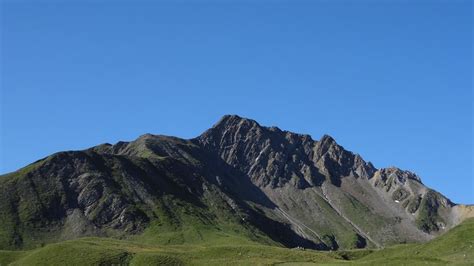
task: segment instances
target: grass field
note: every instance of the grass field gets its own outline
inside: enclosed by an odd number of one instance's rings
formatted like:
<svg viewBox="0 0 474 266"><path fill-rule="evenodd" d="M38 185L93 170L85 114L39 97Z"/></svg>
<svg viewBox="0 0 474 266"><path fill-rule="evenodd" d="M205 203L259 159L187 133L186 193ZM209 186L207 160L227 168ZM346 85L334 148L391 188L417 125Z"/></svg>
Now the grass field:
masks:
<svg viewBox="0 0 474 266"><path fill-rule="evenodd" d="M202 243L196 243L176 245L147 244L146 241L129 241L106 238L85 238L52 244L37 249L26 251L0 251L0 265L150 265L344 265L445 265L449 264L464 265L474 265L474 219L469 219L459 226L434 240L424 244L413 244L399 245L380 250L363 250L327 252L308 250L291 249L254 243L238 236L222 234Z"/></svg>

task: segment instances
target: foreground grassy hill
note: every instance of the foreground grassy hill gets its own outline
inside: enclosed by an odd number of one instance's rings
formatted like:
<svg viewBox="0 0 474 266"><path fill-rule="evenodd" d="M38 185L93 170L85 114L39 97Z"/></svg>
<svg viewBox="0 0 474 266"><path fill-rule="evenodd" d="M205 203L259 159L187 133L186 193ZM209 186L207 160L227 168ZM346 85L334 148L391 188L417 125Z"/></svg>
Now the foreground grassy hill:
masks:
<svg viewBox="0 0 474 266"><path fill-rule="evenodd" d="M129 241L106 238L85 238L46 245L44 247L28 251L0 251L0 265L108 265L112 264L119 265L339 265L343 264L366 265L445 265L449 264L466 265L474 265L474 219L470 218L447 233L425 244L415 244L399 245L381 250L362 250L329 252L295 249L291 249L275 246L259 244L235 234L223 232L218 234L209 232L202 242L194 241L180 245L148 244L141 239ZM189 234L182 234L185 238ZM206 234L204 230L199 232Z"/></svg>

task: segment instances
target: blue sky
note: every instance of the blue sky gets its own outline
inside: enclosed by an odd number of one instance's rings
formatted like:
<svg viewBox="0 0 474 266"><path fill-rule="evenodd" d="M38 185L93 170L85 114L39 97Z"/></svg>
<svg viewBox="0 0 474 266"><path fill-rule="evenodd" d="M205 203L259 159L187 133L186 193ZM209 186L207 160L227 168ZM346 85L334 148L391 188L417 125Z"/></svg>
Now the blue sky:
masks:
<svg viewBox="0 0 474 266"><path fill-rule="evenodd" d="M100 143L134 139L144 133L165 134L188 138L197 136L225 114L237 114L257 120L263 125L275 125L283 129L310 134L317 140L325 133L332 135L344 147L360 154L377 167L397 166L418 173L424 182L457 202L474 203L473 162L472 1L299 1L239 1L182 1L178 3L142 1L102 1L97 4L87 1L7 1L1 4L1 112L0 173L9 172L57 151L83 149Z"/></svg>

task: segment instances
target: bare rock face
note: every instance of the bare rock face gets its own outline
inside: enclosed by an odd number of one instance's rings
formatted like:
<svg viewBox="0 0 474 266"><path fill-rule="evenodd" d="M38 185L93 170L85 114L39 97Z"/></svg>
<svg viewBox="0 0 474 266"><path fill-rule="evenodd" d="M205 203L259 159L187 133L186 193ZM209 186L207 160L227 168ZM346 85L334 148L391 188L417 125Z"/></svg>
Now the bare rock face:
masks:
<svg viewBox="0 0 474 266"><path fill-rule="evenodd" d="M274 127L265 127L252 120L229 114L197 138L187 140L165 136L146 134L133 141L98 145L87 150L57 153L10 174L0 176L0 211L0 249L33 247L55 237L59 240L87 236L113 236L126 237L140 234L153 223L173 230L196 225L219 229L231 224L257 241L277 242L289 247L299 246L320 249L379 247L404 242L425 241L449 229L473 213L469 206L456 205L440 194L426 187L416 174L396 168L377 169L358 155L344 149L331 137L325 134L318 142L307 135L284 131Z"/></svg>
<svg viewBox="0 0 474 266"><path fill-rule="evenodd" d="M314 142L309 135L301 135L289 132L283 131L277 128L265 128L260 126L257 122L247 119L243 119L237 116L224 116L215 126L196 139L197 143L211 152L216 153L229 165L237 168L248 175L254 182L260 186L280 187L289 182L291 182L300 187L304 187L319 181L312 172L314 169L313 164L309 158L313 151Z"/></svg>
<svg viewBox="0 0 474 266"><path fill-rule="evenodd" d="M416 174L396 168L377 169L369 162L364 161L360 156L344 149L332 137L325 135L317 142L309 136L283 131L273 127L263 127L254 121L236 116L224 116L216 125L197 138L197 142L206 149L217 154L228 164L238 168L277 205L278 209L286 209L286 219L300 234L317 241L321 241L330 246L348 246L337 242L347 234L357 234L357 238L364 238L369 245L379 246L389 244L393 242L420 241L426 240L454 225L450 220L450 211L454 204L440 194L425 187ZM323 237L307 232L306 225L318 221L323 224L332 223L328 217L334 214L354 232L341 232L335 229L325 238L333 241L324 241ZM298 197L298 193L307 193L326 201L331 207L332 211L306 209L293 205L288 209L289 202L306 200ZM360 219L360 216L373 217L376 222Z"/></svg>
<svg viewBox="0 0 474 266"><path fill-rule="evenodd" d="M388 194L394 202L399 204L406 212L416 216L416 224L421 230L428 233L440 231L444 231L450 222L452 208L456 205L439 193L428 188L423 185L419 176L409 171L404 171L394 167L381 169L374 174L372 182L374 186Z"/></svg>

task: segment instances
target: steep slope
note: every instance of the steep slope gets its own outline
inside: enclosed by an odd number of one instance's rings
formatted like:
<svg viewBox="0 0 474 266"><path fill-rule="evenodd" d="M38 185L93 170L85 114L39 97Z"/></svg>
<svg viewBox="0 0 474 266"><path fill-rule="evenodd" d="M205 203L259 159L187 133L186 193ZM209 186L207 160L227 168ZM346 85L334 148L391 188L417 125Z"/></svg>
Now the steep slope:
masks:
<svg viewBox="0 0 474 266"><path fill-rule="evenodd" d="M360 156L347 151L332 138L326 135L319 141L312 140L310 136L297 134L280 130L274 127L268 128L261 126L255 121L234 116L225 116L212 128L197 138L197 142L212 153L216 153L228 164L240 169L276 205L273 209L262 207L269 216L279 217L282 221L287 220L299 234L314 241L321 241L333 248L341 247L345 248L371 246L381 246L396 243L428 240L459 222L453 220L454 214L453 208L454 204L440 194L424 186L415 174L395 168L377 169L369 162L365 162Z"/></svg>
<svg viewBox="0 0 474 266"><path fill-rule="evenodd" d="M50 242L88 236L108 236L141 240L146 243L179 244L193 242L219 241L230 235L238 236L246 241L291 247L300 246L319 249L337 249L377 247L406 242L425 241L447 230L473 214L471 206L455 205L439 193L427 188L415 174L395 168L377 169L358 155L347 151L327 135L317 142L309 136L283 131L275 127L264 127L252 120L234 116L224 116L218 123L198 137L190 140L147 134L134 141L100 145L87 150L57 153L10 174L0 177L0 212L0 249L33 248Z"/></svg>

